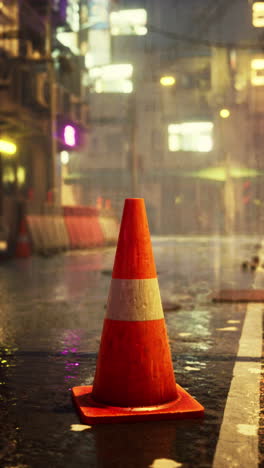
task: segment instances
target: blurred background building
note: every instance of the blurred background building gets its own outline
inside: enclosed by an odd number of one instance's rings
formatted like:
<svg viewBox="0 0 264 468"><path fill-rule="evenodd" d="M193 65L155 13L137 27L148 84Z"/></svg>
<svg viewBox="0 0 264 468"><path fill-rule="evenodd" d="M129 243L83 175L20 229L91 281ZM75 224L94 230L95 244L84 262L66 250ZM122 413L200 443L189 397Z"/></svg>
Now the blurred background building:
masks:
<svg viewBox="0 0 264 468"><path fill-rule="evenodd" d="M145 197L152 232L159 234L245 233L262 231L264 222L263 158L264 64L264 2L247 0L190 1L158 0L2 0L0 6L0 213L8 225L18 201L30 200L37 211L42 203L103 205L109 199L118 216L125 196Z"/></svg>

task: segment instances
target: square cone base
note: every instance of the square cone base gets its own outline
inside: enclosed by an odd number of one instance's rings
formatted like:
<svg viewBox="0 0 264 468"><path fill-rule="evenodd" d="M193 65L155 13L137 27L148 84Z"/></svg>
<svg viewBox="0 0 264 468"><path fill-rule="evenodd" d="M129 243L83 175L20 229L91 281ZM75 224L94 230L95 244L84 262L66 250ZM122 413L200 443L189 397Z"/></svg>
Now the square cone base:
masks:
<svg viewBox="0 0 264 468"><path fill-rule="evenodd" d="M81 386L72 388L72 393L73 399L80 416L81 422L87 424L92 424L137 421L151 421L179 419L187 419L204 417L204 408L180 386L176 384L178 396L177 400L161 405L144 407L116 407L103 404L96 402L92 397L92 386Z"/></svg>

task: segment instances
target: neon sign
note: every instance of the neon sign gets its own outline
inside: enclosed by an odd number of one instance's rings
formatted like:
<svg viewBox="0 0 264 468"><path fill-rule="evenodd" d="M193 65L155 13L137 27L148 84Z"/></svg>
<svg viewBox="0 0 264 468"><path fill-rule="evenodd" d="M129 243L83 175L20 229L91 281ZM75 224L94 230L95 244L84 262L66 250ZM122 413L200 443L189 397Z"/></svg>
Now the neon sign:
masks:
<svg viewBox="0 0 264 468"><path fill-rule="evenodd" d="M74 147L76 144L76 129L71 125L67 125L64 127L63 134L64 141L67 146Z"/></svg>

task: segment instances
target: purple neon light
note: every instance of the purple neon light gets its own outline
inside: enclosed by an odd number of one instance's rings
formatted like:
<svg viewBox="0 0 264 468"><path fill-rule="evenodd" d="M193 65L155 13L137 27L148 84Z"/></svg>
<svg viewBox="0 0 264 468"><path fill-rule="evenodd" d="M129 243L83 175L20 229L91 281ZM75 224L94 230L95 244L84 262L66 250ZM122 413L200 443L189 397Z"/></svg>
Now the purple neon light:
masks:
<svg viewBox="0 0 264 468"><path fill-rule="evenodd" d="M64 128L64 130L63 135L65 144L71 147L74 147L76 144L76 129L71 125L66 125Z"/></svg>

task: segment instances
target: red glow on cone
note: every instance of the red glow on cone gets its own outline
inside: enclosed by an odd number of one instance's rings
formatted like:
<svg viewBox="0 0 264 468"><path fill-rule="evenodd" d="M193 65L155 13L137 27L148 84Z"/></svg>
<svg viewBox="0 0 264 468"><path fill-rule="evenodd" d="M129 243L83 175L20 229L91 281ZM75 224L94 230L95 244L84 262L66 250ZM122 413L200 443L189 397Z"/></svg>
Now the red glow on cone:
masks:
<svg viewBox="0 0 264 468"><path fill-rule="evenodd" d="M95 400L114 406L132 407L137 406L146 406L160 404L174 400L177 396L174 376L164 319L145 321L124 321L105 319L92 395ZM115 335L116 340L112 340Z"/></svg>
<svg viewBox="0 0 264 468"><path fill-rule="evenodd" d="M30 256L31 254L31 249L29 241L25 218L24 220L24 217L21 222L18 237L18 239L15 252L15 256L19 258L26 258Z"/></svg>
<svg viewBox="0 0 264 468"><path fill-rule="evenodd" d="M148 223L145 207L144 199L126 199L124 207L115 259L112 277L122 279L130 279L153 278L157 276L150 238Z"/></svg>

